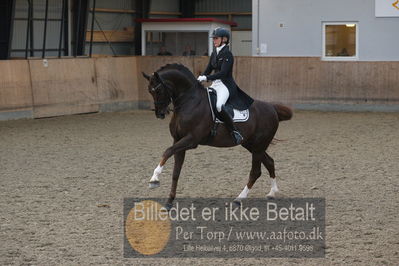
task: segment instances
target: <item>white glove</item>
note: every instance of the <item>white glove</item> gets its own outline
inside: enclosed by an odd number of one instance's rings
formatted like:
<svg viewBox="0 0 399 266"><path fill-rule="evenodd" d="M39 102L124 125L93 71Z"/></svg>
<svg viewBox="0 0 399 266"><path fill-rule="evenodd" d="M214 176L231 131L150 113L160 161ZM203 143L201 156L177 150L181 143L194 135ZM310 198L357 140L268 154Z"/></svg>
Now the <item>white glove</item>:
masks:
<svg viewBox="0 0 399 266"><path fill-rule="evenodd" d="M207 81L207 77L204 75L200 75L197 79L199 82L206 81Z"/></svg>

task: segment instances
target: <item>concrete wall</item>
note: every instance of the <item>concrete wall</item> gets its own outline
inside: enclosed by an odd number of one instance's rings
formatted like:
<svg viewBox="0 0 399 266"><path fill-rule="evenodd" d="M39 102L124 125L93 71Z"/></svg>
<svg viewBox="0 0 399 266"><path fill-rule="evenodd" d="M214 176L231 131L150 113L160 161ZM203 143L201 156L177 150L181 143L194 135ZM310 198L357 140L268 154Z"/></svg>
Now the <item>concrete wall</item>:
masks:
<svg viewBox="0 0 399 266"><path fill-rule="evenodd" d="M168 57L148 56L130 57L81 58L37 60L16 60L0 61L0 120L23 118L35 118L103 111L116 111L143 108L147 109L152 107L152 99L147 90L147 81L142 77L141 72L151 74L167 63L180 63L186 66L197 76L204 70L208 61L208 57L202 56L189 57L177 56ZM302 109L358 111L399 111L399 62L336 62L322 61L316 57L235 57L234 76L239 86L254 98L266 101L280 101Z"/></svg>
<svg viewBox="0 0 399 266"><path fill-rule="evenodd" d="M358 22L359 40L359 50L358 52L360 61L399 61L399 54L398 50L399 40L399 34L396 33L399 26L399 18L375 18L375 0L353 0L349 1L345 0L289 0L285 1L269 0L253 0L252 11L253 9L253 37L252 54L263 56L301 56L322 57L322 22ZM256 48L261 48L262 43L267 45L267 53L258 53ZM279 26L283 23L283 27Z"/></svg>

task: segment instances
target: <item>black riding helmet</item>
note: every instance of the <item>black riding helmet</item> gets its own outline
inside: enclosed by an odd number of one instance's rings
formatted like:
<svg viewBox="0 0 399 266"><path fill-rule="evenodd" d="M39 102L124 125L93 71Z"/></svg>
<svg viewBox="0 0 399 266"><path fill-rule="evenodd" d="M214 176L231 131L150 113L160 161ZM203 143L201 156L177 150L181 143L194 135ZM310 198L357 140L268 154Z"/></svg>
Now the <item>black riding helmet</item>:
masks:
<svg viewBox="0 0 399 266"><path fill-rule="evenodd" d="M212 33L211 38L218 37L226 37L227 39L226 45L227 43L228 45L230 38L230 32L228 30L224 28L219 27L215 29L214 29Z"/></svg>

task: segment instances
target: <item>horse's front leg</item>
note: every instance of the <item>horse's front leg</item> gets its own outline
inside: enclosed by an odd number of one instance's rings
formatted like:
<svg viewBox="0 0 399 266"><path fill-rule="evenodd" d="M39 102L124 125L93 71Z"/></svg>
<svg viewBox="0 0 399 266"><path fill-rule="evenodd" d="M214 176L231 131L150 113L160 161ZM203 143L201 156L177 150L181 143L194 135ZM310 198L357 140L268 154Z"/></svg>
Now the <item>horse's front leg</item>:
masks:
<svg viewBox="0 0 399 266"><path fill-rule="evenodd" d="M155 170L154 171L153 175L150 180L149 185L150 188L154 188L159 187L160 183L159 178L159 176L162 172L164 166L167 160L173 155L179 152L184 151L188 149L194 148L198 145L197 144L191 135L187 135L178 141L173 144L175 145L173 145L167 149L165 151L159 164Z"/></svg>

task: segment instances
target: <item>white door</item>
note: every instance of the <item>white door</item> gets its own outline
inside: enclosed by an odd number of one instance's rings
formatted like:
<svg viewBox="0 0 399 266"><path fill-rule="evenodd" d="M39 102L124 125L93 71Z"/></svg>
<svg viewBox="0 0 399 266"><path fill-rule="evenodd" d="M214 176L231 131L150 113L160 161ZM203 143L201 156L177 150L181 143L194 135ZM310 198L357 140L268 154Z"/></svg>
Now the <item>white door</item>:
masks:
<svg viewBox="0 0 399 266"><path fill-rule="evenodd" d="M232 42L231 44L232 48L232 52L234 56L251 56L252 54L252 31L232 31Z"/></svg>

